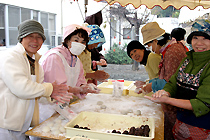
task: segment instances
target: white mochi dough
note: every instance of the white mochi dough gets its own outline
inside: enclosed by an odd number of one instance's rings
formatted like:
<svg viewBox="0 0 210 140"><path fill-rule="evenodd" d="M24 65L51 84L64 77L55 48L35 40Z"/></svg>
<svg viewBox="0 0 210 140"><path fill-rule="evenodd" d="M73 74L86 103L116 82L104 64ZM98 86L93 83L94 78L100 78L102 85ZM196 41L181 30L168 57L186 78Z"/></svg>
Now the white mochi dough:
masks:
<svg viewBox="0 0 210 140"><path fill-rule="evenodd" d="M102 105L104 103L102 101L98 101L97 104L98 105Z"/></svg>
<svg viewBox="0 0 210 140"><path fill-rule="evenodd" d="M128 113L133 113L133 110L132 109L128 109Z"/></svg>
<svg viewBox="0 0 210 140"><path fill-rule="evenodd" d="M128 114L128 110L121 110L121 114L126 115Z"/></svg>
<svg viewBox="0 0 210 140"><path fill-rule="evenodd" d="M49 122L47 125L47 126L51 127L55 124L53 122Z"/></svg>
<svg viewBox="0 0 210 140"><path fill-rule="evenodd" d="M55 121L55 123L59 123L59 124L63 121L61 119L57 118Z"/></svg>
<svg viewBox="0 0 210 140"><path fill-rule="evenodd" d="M141 111L140 110L136 110L135 114L137 115L141 115Z"/></svg>
<svg viewBox="0 0 210 140"><path fill-rule="evenodd" d="M55 130L53 130L52 133L54 135L59 135L60 133L61 132L57 129Z"/></svg>
<svg viewBox="0 0 210 140"><path fill-rule="evenodd" d="M45 126L42 128L42 132L46 133L50 132L50 127L49 126Z"/></svg>
<svg viewBox="0 0 210 140"><path fill-rule="evenodd" d="M65 128L62 126L59 128L60 132L65 133Z"/></svg>
<svg viewBox="0 0 210 140"><path fill-rule="evenodd" d="M106 109L106 105L101 105L101 109Z"/></svg>
<svg viewBox="0 0 210 140"><path fill-rule="evenodd" d="M53 126L52 128L51 126L51 131L58 130L60 126Z"/></svg>

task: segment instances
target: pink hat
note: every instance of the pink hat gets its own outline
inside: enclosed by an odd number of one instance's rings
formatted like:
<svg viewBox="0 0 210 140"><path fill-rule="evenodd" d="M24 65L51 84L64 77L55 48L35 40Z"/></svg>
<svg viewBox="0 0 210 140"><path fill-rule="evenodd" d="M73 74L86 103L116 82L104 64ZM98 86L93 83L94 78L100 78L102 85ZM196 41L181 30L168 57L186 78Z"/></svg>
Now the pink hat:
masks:
<svg viewBox="0 0 210 140"><path fill-rule="evenodd" d="M90 34L91 30L90 28L84 27L76 24L72 24L67 26L64 28L63 40L69 35L77 29L80 29L81 28L87 31L88 35Z"/></svg>

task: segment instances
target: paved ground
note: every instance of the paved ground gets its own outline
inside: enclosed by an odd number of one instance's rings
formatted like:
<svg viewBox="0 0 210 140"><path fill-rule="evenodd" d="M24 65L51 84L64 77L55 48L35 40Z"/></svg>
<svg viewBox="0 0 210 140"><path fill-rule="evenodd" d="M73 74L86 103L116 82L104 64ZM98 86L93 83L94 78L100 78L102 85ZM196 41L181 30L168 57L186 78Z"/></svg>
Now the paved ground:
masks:
<svg viewBox="0 0 210 140"><path fill-rule="evenodd" d="M133 71L132 69L132 65L120 65L112 64L108 64L108 66L106 67L100 67L99 65L99 69L102 70L103 70L108 73L109 73L110 77L109 79L122 79L126 80L133 81L139 80L144 81L147 79L148 79L148 75L143 65L141 65L139 66L139 70L137 71Z"/></svg>

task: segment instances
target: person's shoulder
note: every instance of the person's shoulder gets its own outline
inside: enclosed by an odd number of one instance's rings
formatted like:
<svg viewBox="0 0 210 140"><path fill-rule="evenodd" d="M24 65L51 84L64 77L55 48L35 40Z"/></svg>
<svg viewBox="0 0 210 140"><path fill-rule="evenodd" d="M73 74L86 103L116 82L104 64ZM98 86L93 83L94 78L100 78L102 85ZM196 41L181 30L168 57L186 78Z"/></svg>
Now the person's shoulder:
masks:
<svg viewBox="0 0 210 140"><path fill-rule="evenodd" d="M150 53L148 57L148 59L159 58L161 58L161 55L156 53Z"/></svg>
<svg viewBox="0 0 210 140"><path fill-rule="evenodd" d="M179 43L175 43L171 45L166 52L166 53L169 52L178 52L176 51L181 52L187 53L186 52L186 50L183 44Z"/></svg>

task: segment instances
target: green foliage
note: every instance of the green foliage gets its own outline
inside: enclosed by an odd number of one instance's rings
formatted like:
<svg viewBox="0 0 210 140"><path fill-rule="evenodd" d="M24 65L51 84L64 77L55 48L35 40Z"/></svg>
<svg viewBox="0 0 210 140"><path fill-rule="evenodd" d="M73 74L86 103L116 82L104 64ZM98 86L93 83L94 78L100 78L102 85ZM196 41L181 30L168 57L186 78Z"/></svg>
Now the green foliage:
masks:
<svg viewBox="0 0 210 140"><path fill-rule="evenodd" d="M114 44L110 50L104 55L106 59L108 64L130 64L134 61L127 55L127 51L126 53L125 49L127 46L127 44L125 44L123 48L121 48L116 44Z"/></svg>
<svg viewBox="0 0 210 140"><path fill-rule="evenodd" d="M156 6L151 10L151 14L156 15L159 17L169 17L178 18L180 12L181 11L176 9L172 6L169 6L168 8L164 10L158 6Z"/></svg>

